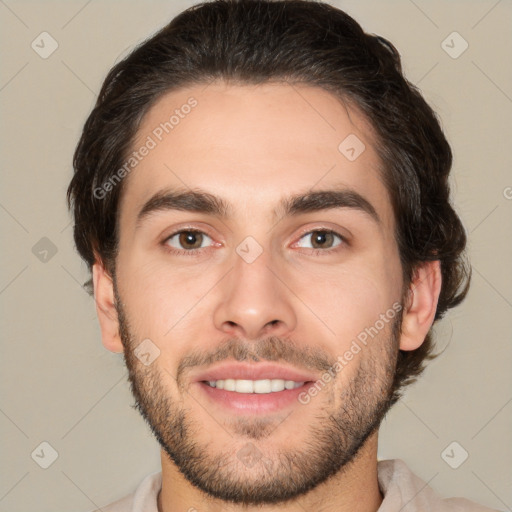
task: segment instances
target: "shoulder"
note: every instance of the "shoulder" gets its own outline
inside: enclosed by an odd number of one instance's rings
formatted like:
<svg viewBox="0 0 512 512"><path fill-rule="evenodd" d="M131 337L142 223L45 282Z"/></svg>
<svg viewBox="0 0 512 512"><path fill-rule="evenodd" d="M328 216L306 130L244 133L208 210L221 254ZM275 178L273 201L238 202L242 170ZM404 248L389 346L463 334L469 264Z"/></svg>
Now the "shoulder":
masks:
<svg viewBox="0 0 512 512"><path fill-rule="evenodd" d="M118 500L107 505L89 512L157 512L157 497L162 485L162 476L161 471L147 475L134 492Z"/></svg>
<svg viewBox="0 0 512 512"><path fill-rule="evenodd" d="M392 512L408 505L407 510L417 512L430 510L438 512L499 512L461 497L442 498L424 481L414 474L403 460L399 459L378 461L378 475L379 485L384 497L382 504L378 512Z"/></svg>

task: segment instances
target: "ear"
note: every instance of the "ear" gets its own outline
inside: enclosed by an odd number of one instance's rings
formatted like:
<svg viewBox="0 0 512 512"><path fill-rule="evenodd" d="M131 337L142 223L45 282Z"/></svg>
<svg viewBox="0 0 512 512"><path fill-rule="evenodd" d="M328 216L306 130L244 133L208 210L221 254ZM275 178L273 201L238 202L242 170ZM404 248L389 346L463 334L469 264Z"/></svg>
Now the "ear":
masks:
<svg viewBox="0 0 512 512"><path fill-rule="evenodd" d="M402 327L402 332L400 342L400 349L405 351L416 350L424 341L426 336L434 321L442 282L440 263L441 261L437 260L424 263L416 269L410 287L408 297L408 303L403 314Z"/></svg>
<svg viewBox="0 0 512 512"><path fill-rule="evenodd" d="M101 332L103 345L111 352L119 353L123 353L123 347L119 332L119 326L117 312L114 303L114 292L113 281L105 269L103 264L98 257L93 267L93 273L94 295Z"/></svg>

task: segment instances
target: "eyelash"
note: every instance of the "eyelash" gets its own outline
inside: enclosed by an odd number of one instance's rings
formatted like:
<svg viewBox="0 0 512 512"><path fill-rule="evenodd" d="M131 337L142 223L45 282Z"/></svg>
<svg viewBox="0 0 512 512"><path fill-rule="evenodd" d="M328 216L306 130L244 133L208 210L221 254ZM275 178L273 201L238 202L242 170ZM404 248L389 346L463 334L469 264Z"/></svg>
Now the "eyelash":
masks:
<svg viewBox="0 0 512 512"><path fill-rule="evenodd" d="M175 236L184 233L196 233L203 234L211 238L208 234L200 230L194 229L182 229L175 232L166 237L162 242L162 244L167 251L174 255L179 256L197 257L201 256L203 249L208 249L212 247L187 250L183 249L178 249L170 247L167 242ZM315 256L325 256L336 252L344 245L348 245L347 239L339 233L333 230L325 228L327 229L315 229L305 232L300 236L299 240L308 235L319 232L322 233L336 235L341 241L339 245L333 248L325 249L310 249Z"/></svg>

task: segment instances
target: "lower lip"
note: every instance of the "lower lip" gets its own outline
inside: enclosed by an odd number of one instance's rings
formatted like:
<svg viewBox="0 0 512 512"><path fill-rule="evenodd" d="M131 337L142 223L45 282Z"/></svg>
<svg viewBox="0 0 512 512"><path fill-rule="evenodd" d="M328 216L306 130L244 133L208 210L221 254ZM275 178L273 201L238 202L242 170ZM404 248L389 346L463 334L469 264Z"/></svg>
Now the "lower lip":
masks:
<svg viewBox="0 0 512 512"><path fill-rule="evenodd" d="M196 382L204 394L212 401L234 412L252 414L261 414L270 413L282 410L293 405L300 405L299 399L299 395L307 390L313 382L307 382L302 386L293 389L263 394L255 393L241 393L215 388L203 382Z"/></svg>

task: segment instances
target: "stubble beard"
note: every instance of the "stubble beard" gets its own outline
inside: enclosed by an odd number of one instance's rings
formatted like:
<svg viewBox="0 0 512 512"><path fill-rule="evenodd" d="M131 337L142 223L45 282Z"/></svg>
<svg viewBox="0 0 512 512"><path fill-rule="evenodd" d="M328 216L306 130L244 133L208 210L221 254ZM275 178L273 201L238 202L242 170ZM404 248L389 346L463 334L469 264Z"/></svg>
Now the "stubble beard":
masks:
<svg viewBox="0 0 512 512"><path fill-rule="evenodd" d="M219 429L219 435L228 437L229 450L220 452L211 444L201 441L205 427L193 418L189 407L208 408L206 403L200 405L185 392L181 398L171 397L162 384L166 380L156 364L145 366L132 354L138 340L130 330L128 319L116 290L116 308L118 313L120 334L124 347L124 357L135 402L133 406L147 422L163 450L190 483L211 497L236 504L251 505L277 504L292 500L305 494L341 471L346 471L371 435L378 430L380 424L393 403L393 382L397 359L401 320L401 315L397 315L380 338L372 341L379 344L379 351L368 345L358 355L361 359L357 372L344 388L336 402L340 406L335 410L318 406L314 415L307 411L309 405L298 405L285 419L236 417L226 428L213 418L207 430ZM264 449L272 444L272 435L289 422L300 422L302 412L309 421L304 426L303 440L291 449ZM251 345L252 354L268 354L272 347L286 342L273 337ZM334 403L326 397L334 398L332 385L322 390L310 403L323 399L325 404ZM244 351L234 350L232 355L238 360ZM182 405L187 397L189 406Z"/></svg>

